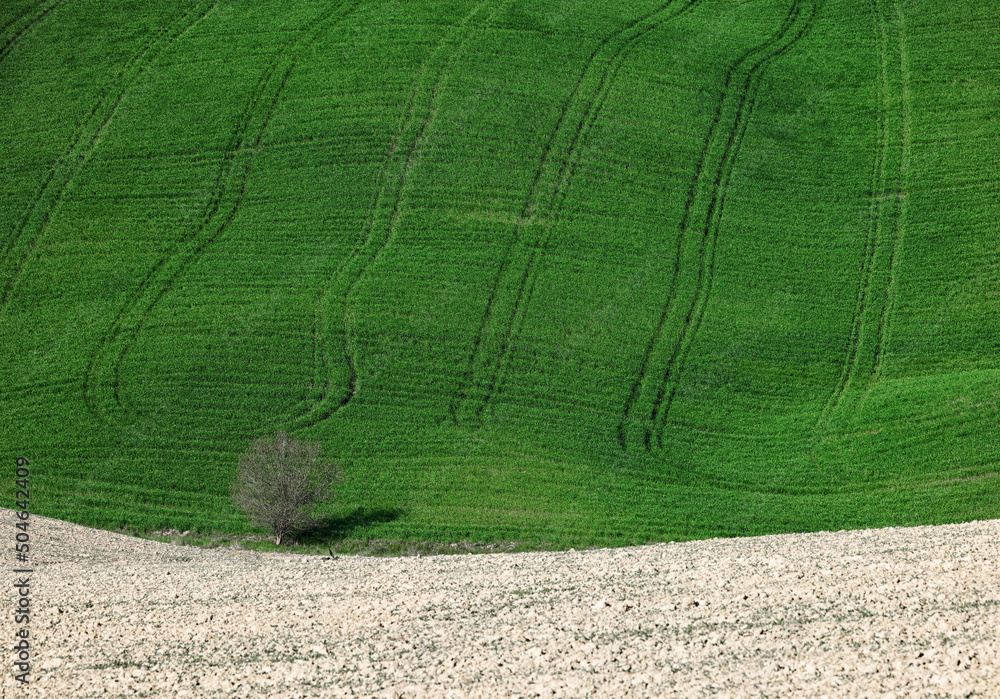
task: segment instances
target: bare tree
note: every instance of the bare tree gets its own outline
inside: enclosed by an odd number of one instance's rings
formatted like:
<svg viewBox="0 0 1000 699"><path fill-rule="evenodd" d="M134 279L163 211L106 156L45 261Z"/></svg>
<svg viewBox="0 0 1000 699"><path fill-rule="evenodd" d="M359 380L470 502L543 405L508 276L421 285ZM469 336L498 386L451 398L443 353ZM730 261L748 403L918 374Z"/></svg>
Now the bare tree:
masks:
<svg viewBox="0 0 1000 699"><path fill-rule="evenodd" d="M271 438L262 438L255 441L249 450L239 457L239 470L237 480L232 489L233 503L249 515L254 525L273 529L276 544L280 545L286 535L299 532L316 521L313 515L314 507L333 502L333 486L343 480L339 467L322 459L321 443L292 439L283 431Z"/></svg>

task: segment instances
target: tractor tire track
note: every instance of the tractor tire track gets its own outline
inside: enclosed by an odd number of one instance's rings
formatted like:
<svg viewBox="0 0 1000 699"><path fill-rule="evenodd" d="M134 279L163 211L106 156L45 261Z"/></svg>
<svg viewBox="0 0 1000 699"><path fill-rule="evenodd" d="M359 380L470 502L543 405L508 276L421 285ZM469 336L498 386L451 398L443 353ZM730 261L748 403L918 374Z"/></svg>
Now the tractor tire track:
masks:
<svg viewBox="0 0 1000 699"><path fill-rule="evenodd" d="M55 2L48 2L48 0L42 0L21 17L14 20L1 30L4 37L0 46L0 62L1 64L21 41L25 34L31 30L51 12L64 4L67 0L55 0Z"/></svg>
<svg viewBox="0 0 1000 699"><path fill-rule="evenodd" d="M873 160L871 194L868 217L869 225L865 243L862 271L862 280L856 295L854 313L846 360L839 378L818 419L816 429L825 428L836 411L853 378L857 372L864 326L865 315L874 298L875 255L882 226L882 203L885 199L886 163L889 146L888 105L890 96L887 67L887 53L885 24L878 7L878 0L871 1L875 40L875 51L879 64L879 78L876 82L877 131L875 156Z"/></svg>
<svg viewBox="0 0 1000 699"><path fill-rule="evenodd" d="M514 226L514 241L507 249L493 285L462 379L462 384L449 410L455 424L479 424L486 408L502 383L512 358L511 348L522 332L539 270L539 262L547 253L551 240L551 231L567 193L589 132L596 120L624 59L639 40L698 4L702 0L690 0L678 11L663 16L676 2L670 0L653 11L630 22L625 28L600 42L584 63L584 67L560 111L560 115L544 149L520 214ZM567 141L557 167L551 164L560 148L560 141ZM513 302L504 307L500 298L513 295ZM584 89L596 80L596 86L586 95ZM601 65L599 76L591 78L596 65ZM572 132L565 134L571 123L575 123ZM496 351L491 353L486 348L497 345ZM540 231L533 235L532 228Z"/></svg>
<svg viewBox="0 0 1000 699"><path fill-rule="evenodd" d="M3 28L2 33L6 37L0 50L0 64L6 58L27 31L36 25L50 12L66 2L63 0L57 0L53 4L46 0L39 0L34 7L23 15L11 21ZM50 168L46 179L30 205L11 235L5 242L3 251L0 257L0 271L4 268L11 252L16 244L34 205L42 195L55 173L55 168ZM75 146L82 134L84 129L80 129L76 133L67 150L60 158L65 159ZM0 316L2 316L2 305L0 305ZM6 287L3 295L6 296Z"/></svg>
<svg viewBox="0 0 1000 699"><path fill-rule="evenodd" d="M344 19L358 2L340 4L338 12L320 17L285 46L266 68L246 104L226 147L212 196L203 209L197 226L156 263L120 310L89 362L85 379L85 400L91 414L102 421L123 424L130 412L121 395L121 368L152 312L184 272L229 226L236 216L247 190L253 162L288 81L300 62L295 50L306 37L309 45L332 25Z"/></svg>
<svg viewBox="0 0 1000 699"><path fill-rule="evenodd" d="M119 72L110 97L97 102L63 154L52 166L43 184L27 208L18 226L9 240L0 263L0 276L6 280L0 301L0 320L4 316L16 287L32 254L36 249L53 216L60 206L70 184L85 166L99 146L102 138L125 96L157 59L215 8L217 1L201 0L180 18L153 37Z"/></svg>
<svg viewBox="0 0 1000 699"><path fill-rule="evenodd" d="M883 310L879 323L876 357L872 373L873 380L868 389L880 379L883 372L888 343L891 319L897 295L897 268L905 232L908 185L908 175L911 153L912 131L910 76L905 31L905 20L899 0L894 0L893 5L898 25L898 36L900 60L900 146L898 179L895 204L898 208L895 224L894 238L888 265L888 282L886 286Z"/></svg>
<svg viewBox="0 0 1000 699"><path fill-rule="evenodd" d="M901 132L897 181L893 184L890 171L895 154L892 148L890 109L894 97L889 64L890 42L885 13L879 8L880 0L873 0L871 4L875 33L875 51L879 67L879 78L877 82L877 103L878 109L877 144L873 167L871 202L869 206L869 229L866 240L864 263L846 360L840 376L817 421L815 430L818 438L821 432L828 430L832 419L841 409L844 399L852 385L859 380L865 383L864 399L881 374L885 356L889 323L894 305L896 269L902 239L909 151L909 89L902 15L897 2L895 6L899 26L900 80L900 103L899 128ZM869 337L866 328L875 325L874 338ZM884 267L886 280L882 282L880 272Z"/></svg>
<svg viewBox="0 0 1000 699"><path fill-rule="evenodd" d="M596 96L587 106L570 145L568 156L563 159L557 179L558 185L552 195L549 205L541 210L546 211L540 242L532 247L529 261L520 283L511 318L511 326L507 331L497 369L485 398L476 408L476 422L481 421L483 413L494 395L502 390L504 379L512 359L510 346L523 332L536 283L541 271L539 262L548 254L554 226L558 222L559 212L567 196L578 163L591 128L599 116L607 96L620 68L631 49L638 41L670 20L675 19L694 7L700 0L692 0L675 14L641 30L637 35L631 38L615 53L601 77Z"/></svg>
<svg viewBox="0 0 1000 699"><path fill-rule="evenodd" d="M450 76L450 70L478 29L472 22L492 0L483 0L441 41L424 63L411 95L407 117L385 162L380 177L381 183L369 217L353 252L343 261L317 297L313 330L314 344L313 355L314 377L309 395L291 423L290 429L310 427L328 419L349 404L360 389L356 356L358 351L353 338L350 314L350 301L358 286L394 238L402 215L404 195L412 180L413 170L425 146L426 135L435 121L439 109L440 96ZM335 365L342 363L348 371L346 391L338 387ZM506 2L498 3L482 25L487 27ZM333 318L339 319L339 327L331 327Z"/></svg>
<svg viewBox="0 0 1000 699"><path fill-rule="evenodd" d="M661 377L646 409L647 415L641 426L643 448L652 451L654 434L661 449L663 445L663 431L678 388L678 380L705 314L714 276L715 252L729 179L750 119L761 77L767 64L794 46L809 31L818 9L816 2L803 12L803 1L794 0L780 27L768 40L746 52L729 67L713 121L703 143L701 159L690 188L680 226L673 273L666 302L641 362L639 374L633 384L618 429L619 443L623 450L628 449L628 430L645 397L651 393L654 374L651 365L658 357L668 356ZM667 341L667 320L679 302L677 296L685 241L695 236L700 231L698 242L698 267L694 293L670 351L658 349ZM724 124L730 124L717 163L711 163L717 134ZM727 111L732 111L731 119L724 120Z"/></svg>
<svg viewBox="0 0 1000 699"><path fill-rule="evenodd" d="M668 364L668 370L658 393L651 418L657 432L658 448L663 449L663 435L668 415L678 389L677 375L683 371L686 360L705 315L714 277L715 253L729 180L750 120L761 78L767 63L779 57L796 44L810 29L818 11L818 3L812 2L810 10L803 12L801 3L793 2L786 25L775 39L776 48L758 61L749 72L740 99L736 120L737 128L726 143L722 165L714 183L711 203L703 232L700 258L708 261L699 269L696 293L702 297L691 305L682 330L682 338ZM784 42L785 36L791 36L790 40ZM665 389L671 381L669 392Z"/></svg>
<svg viewBox="0 0 1000 699"><path fill-rule="evenodd" d="M688 235L698 193L709 169L708 160L724 111L732 77L736 69L750 58L761 46L746 51L728 70L725 87L719 99L714 117L702 145L696 176L692 179L679 228L672 275L665 303L643 355L638 374L633 384L617 431L620 445L623 450L628 449L626 432L634 409L641 396L643 386L648 385L651 363L658 354L657 346L662 339L667 321L675 305L677 288L682 271L684 243ZM644 443L647 450L651 447L651 428L647 426L644 431ZM786 31L790 24L787 16L778 32ZM662 400L662 394L658 394L657 400ZM656 411L654 400L653 415Z"/></svg>

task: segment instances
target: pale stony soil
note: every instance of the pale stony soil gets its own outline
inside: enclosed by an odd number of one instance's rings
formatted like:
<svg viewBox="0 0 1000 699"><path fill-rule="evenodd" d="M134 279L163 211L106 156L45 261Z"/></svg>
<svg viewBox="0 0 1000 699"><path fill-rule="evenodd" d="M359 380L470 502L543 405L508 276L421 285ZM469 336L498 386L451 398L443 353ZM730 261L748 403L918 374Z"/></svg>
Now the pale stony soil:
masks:
<svg viewBox="0 0 1000 699"><path fill-rule="evenodd" d="M945 526L777 536L587 551L394 558L296 556L181 547L90 530L54 520L33 517L33 599L34 669L29 690L14 686L10 650L4 660L2 696L376 697L633 696L821 697L1000 696L1000 520ZM11 639L12 615L3 612L3 638ZM11 609L10 584L6 584L6 611ZM7 552L7 578L15 565ZM4 522L11 522L11 511L0 510Z"/></svg>

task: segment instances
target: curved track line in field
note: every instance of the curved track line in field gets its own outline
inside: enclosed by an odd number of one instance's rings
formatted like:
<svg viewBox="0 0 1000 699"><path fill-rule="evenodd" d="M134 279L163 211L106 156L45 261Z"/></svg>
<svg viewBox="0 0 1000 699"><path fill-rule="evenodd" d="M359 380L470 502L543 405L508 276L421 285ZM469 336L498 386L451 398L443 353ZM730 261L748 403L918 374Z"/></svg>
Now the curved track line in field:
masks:
<svg viewBox="0 0 1000 699"><path fill-rule="evenodd" d="M6 247L0 263L0 269L6 280L0 301L0 320L4 316L14 291L29 261L53 216L60 206L67 188L93 155L124 97L148 69L166 50L195 26L216 6L217 1L201 0L180 18L154 36L119 72L109 98L98 101L75 135L64 153L51 167L46 179L28 207Z"/></svg>
<svg viewBox="0 0 1000 699"><path fill-rule="evenodd" d="M702 0L690 0L678 11L663 16L675 3L671 0L651 12L634 20L617 33L601 41L588 58L572 90L561 108L560 115L545 147L515 226L515 240L508 248L495 279L463 376L462 387L449 409L455 423L466 421L459 412L471 413L467 421L479 422L484 411L502 383L511 361L511 347L523 329L541 262L551 243L551 231L567 193L589 132L598 116L615 77L629 51L646 35L690 9ZM483 347L488 344L500 345L492 359ZM558 168L550 162L556 160L560 142L569 139L558 158ZM500 299L502 295L514 295L513 302L503 307ZM599 77L589 79L600 57L601 64ZM577 116L571 135L563 135L572 122L570 115ZM588 82L598 83L587 95L583 92ZM485 380L477 382L477 374L486 374ZM480 395L469 395L478 387ZM539 232L532 235L531 228L538 228Z"/></svg>
<svg viewBox="0 0 1000 699"><path fill-rule="evenodd" d="M213 194L203 209L197 226L166 255L160 258L128 300L102 339L88 366L85 379L85 399L89 410L98 419L112 421L128 412L121 395L120 369L153 310L187 268L225 231L236 216L247 190L252 163L278 104L282 92L298 63L294 50L306 36L311 44L331 25L342 20L358 2L341 4L338 13L321 16L287 45L269 64L251 94L226 147Z"/></svg>
<svg viewBox="0 0 1000 699"><path fill-rule="evenodd" d="M852 383L863 376L861 365L871 362L865 397L881 374L886 349L888 329L895 297L896 269L904 228L906 182L910 145L910 132L908 72L902 14L896 2L896 11L899 29L900 65L900 125L901 135L898 180L894 188L889 182L890 144L890 110L893 95L889 75L889 42L885 15L879 8L879 0L872 1L879 72L877 105L879 110L877 147L873 167L871 203L869 209L869 230L866 242L862 284L859 289L847 358L837 383L817 421L816 429L820 430L828 425ZM880 310L876 305L879 283L874 280L883 263L888 271ZM865 339L866 316L870 311L878 314L875 341ZM885 239L891 235L891 245L887 262L879 252L886 246Z"/></svg>
<svg viewBox="0 0 1000 699"><path fill-rule="evenodd" d="M910 105L912 97L910 91L910 75L905 34L905 18L898 0L894 0L894 8L898 25L900 60L900 121L901 135L898 180L895 205L898 206L894 239L889 261L889 279L886 286L883 312L880 318L875 364L872 371L874 382L881 378L887 349L891 318L896 299L897 267L905 232L905 228L908 188L908 173L911 154L912 124Z"/></svg>
<svg viewBox="0 0 1000 699"><path fill-rule="evenodd" d="M627 428L647 386L652 379L649 368L654 358L665 353L659 346L666 342L666 322L677 302L676 298L682 267L681 262L685 240L700 232L698 269L694 295L670 352L663 375L650 406L643 437L644 448L651 451L655 431L659 448L663 447L663 430L678 387L677 376L681 372L705 314L713 280L715 251L728 183L752 112L760 79L767 64L795 45L811 27L818 8L815 2L804 12L800 0L794 0L788 14L775 34L762 44L749 50L728 69L715 116L704 141L697 173L691 184L680 226L673 273L666 301L642 360L639 374L634 382L618 428L619 445L627 450ZM709 163L718 131L728 106L734 100L736 105L718 163ZM697 206L707 195L708 203ZM707 194L699 197L703 189L709 190ZM743 67L753 61L749 69Z"/></svg>
<svg viewBox="0 0 1000 699"><path fill-rule="evenodd" d="M712 168L708 163L710 152L725 109L734 75L738 67L749 60L753 54L769 46L784 35L792 24L798 11L794 3L777 34L763 44L747 51L728 69L723 92L719 100L715 115L703 143L697 171L691 182L679 230L675 252L674 268L665 304L644 355L637 378L633 385L618 432L619 442L623 449L627 447L625 432L631 412L640 396L640 391L646 378L649 365L656 354L656 347L663 335L667 319L675 304L677 287L682 269L681 264L684 242L688 235L698 193L705 186L706 172ZM724 156L717 169L713 198L709 205L705 226L709 227L712 219L711 215L726 161ZM653 406L650 421L655 418L657 406L663 401L670 375L670 364ZM679 349L682 345L685 330L691 319L698 298L697 293L671 360L671 364L676 360ZM699 271L699 293L702 275L704 270L706 235L704 229L700 254L702 265ZM739 128L738 118L730 130L726 146L727 153ZM646 428L644 442L647 449L651 447L651 428ZM745 104L746 92L744 91L741 107Z"/></svg>
<svg viewBox="0 0 1000 699"><path fill-rule="evenodd" d="M292 429L312 426L329 418L349 404L359 390L359 378L349 310L351 296L394 237L402 214L403 197L412 179L413 170L425 146L426 135L433 124L439 109L440 95L450 76L450 69L478 28L470 23L492 0L484 0L444 37L424 63L411 95L407 117L385 162L380 177L381 184L370 215L354 251L342 263L317 297L314 325L314 378L310 393L317 398L307 401L292 425ZM333 374L334 352L331 348L337 344L349 374L346 390L339 394ZM330 327L330 318L339 318L343 335L340 343L336 341L337 330ZM489 24L506 2L499 2L483 25Z"/></svg>
<svg viewBox="0 0 1000 699"><path fill-rule="evenodd" d="M493 396L502 389L504 379L511 362L510 346L523 331L534 290L540 271L539 261L548 253L553 228L557 221L560 208L565 200L582 151L582 145L586 142L590 129L598 117L619 70L630 50L642 37L658 28L669 19L674 19L692 8L699 0L692 0L675 14L643 29L616 52L601 77L596 97L587 105L580 123L573 137L567 157L563 159L557 180L558 184L548 206L544 210L548 212L541 228L540 241L531 247L531 256L520 284L510 324L504 342L497 369L485 398L476 408L476 418L478 422Z"/></svg>
<svg viewBox="0 0 1000 699"><path fill-rule="evenodd" d="M52 2L41 0L33 8L20 17L7 24L2 31L4 37L3 42L0 46L0 62L4 61L12 50L19 44L23 36L40 22L52 11L64 4L66 0L56 0Z"/></svg>
<svg viewBox="0 0 1000 699"><path fill-rule="evenodd" d="M715 251L729 180L749 122L763 70L768 62L779 57L797 43L811 29L819 4L811 3L811 11L801 11L801 5L795 1L789 15L789 24L776 39L776 43L791 34L791 39L777 47L753 66L746 80L736 117L737 128L727 141L722 165L714 183L712 198L704 228L700 258L704 263L699 270L697 293L702 297L692 303L682 329L682 336L669 363L650 418L657 431L658 446L663 449L663 435L668 415L678 388L676 375L683 371L684 365L705 314L713 282ZM670 381L674 381L668 392L666 388Z"/></svg>
<svg viewBox="0 0 1000 699"><path fill-rule="evenodd" d="M818 419L817 430L827 424L839 405L857 371L864 327L864 316L873 299L875 257L882 225L882 211L885 198L886 163L889 146L888 110L890 95L887 64L887 44L885 24L878 8L878 0L872 0L872 12L875 28L875 48L879 64L879 78L876 82L878 115L877 144L873 161L871 195L869 207L869 228L866 236L862 271L862 281L858 288L847 356L839 378Z"/></svg>

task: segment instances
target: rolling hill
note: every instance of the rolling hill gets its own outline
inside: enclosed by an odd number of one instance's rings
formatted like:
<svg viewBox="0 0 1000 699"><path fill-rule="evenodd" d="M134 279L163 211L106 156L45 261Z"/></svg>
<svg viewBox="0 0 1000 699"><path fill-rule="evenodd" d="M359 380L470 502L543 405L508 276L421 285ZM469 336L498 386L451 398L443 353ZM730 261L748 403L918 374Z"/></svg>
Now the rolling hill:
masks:
<svg viewBox="0 0 1000 699"><path fill-rule="evenodd" d="M905 0L694 0L606 2L550 0L276 2L26 0L0 8L0 217L1 455L30 458L32 511L93 526L240 532L249 526L228 499L238 457L254 438L281 430L320 442L347 476L326 536L451 542L515 540L560 547L953 522L1000 517L1000 145L1000 17L987 3ZM13 476L2 485L13 502Z"/></svg>

